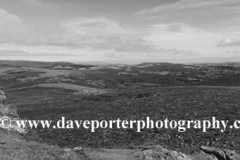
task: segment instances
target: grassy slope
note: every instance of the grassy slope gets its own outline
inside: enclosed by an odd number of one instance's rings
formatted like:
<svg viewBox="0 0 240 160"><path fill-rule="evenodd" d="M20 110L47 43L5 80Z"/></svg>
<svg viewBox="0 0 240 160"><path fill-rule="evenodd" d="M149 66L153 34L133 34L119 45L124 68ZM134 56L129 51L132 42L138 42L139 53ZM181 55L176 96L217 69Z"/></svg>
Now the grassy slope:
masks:
<svg viewBox="0 0 240 160"><path fill-rule="evenodd" d="M83 154L78 154L72 151L67 151L67 152L57 146L54 146L41 143L32 141L27 141L21 137L18 133L9 133L8 131L0 129L0 159L3 160L16 160L14 159L21 160L41 160L45 159L50 160L85 160L87 159L85 155Z"/></svg>

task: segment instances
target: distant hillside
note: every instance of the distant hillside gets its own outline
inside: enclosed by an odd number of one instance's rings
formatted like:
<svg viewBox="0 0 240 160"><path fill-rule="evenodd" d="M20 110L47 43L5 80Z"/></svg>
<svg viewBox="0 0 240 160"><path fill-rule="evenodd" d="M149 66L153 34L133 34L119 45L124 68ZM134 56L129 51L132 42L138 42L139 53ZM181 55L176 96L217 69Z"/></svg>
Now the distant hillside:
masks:
<svg viewBox="0 0 240 160"><path fill-rule="evenodd" d="M88 62L74 62L75 64L84 65L92 65L97 66L95 65L100 66L106 66L113 65L111 63L107 63L99 61L90 61Z"/></svg>
<svg viewBox="0 0 240 160"><path fill-rule="evenodd" d="M226 62L224 63L205 63L193 64L191 65L202 66L223 66L236 67L240 67L240 62Z"/></svg>
<svg viewBox="0 0 240 160"><path fill-rule="evenodd" d="M146 63L143 63L133 66L133 68L139 68L150 71L189 71L195 69L196 67L192 65L177 64L171 63L154 62L152 63L148 62L144 62Z"/></svg>

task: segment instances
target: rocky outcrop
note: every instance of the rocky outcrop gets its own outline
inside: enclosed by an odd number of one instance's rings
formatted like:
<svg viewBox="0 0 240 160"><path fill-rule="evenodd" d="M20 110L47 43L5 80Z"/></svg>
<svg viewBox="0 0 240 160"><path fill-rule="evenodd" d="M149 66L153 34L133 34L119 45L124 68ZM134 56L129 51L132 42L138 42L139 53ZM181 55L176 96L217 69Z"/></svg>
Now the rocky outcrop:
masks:
<svg viewBox="0 0 240 160"><path fill-rule="evenodd" d="M211 154L215 156L218 160L226 160L226 155L224 151L218 148L206 146L204 146L200 147L201 150L207 154Z"/></svg>
<svg viewBox="0 0 240 160"><path fill-rule="evenodd" d="M238 154L234 151L226 149L221 149L213 147L206 146L202 146L201 148L200 146L200 150L202 150L205 154L209 154L213 155L219 160L240 160L240 155Z"/></svg>
<svg viewBox="0 0 240 160"><path fill-rule="evenodd" d="M217 148L213 147L205 146L200 147L200 150L192 154L188 155L185 154L180 152L174 151L164 148L161 146L153 146L155 147L146 148L141 150L134 153L135 158L138 160L240 160L240 155L236 153L235 152L235 151L228 150L224 150Z"/></svg>

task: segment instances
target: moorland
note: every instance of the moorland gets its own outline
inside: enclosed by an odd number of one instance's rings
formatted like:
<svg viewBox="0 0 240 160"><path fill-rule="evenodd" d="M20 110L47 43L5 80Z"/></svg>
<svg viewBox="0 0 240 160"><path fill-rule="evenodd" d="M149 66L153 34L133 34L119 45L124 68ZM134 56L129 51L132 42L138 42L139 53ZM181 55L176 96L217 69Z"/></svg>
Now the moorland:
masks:
<svg viewBox="0 0 240 160"><path fill-rule="evenodd" d="M198 120L209 119L213 116L218 119L229 120L231 124L235 120L239 119L240 109L240 63L216 63L194 64L148 63L144 63L136 65L95 65L77 64L65 62L41 62L19 61L0 61L0 86L6 94L8 98L8 103L12 103L17 104L18 113L21 119L40 119L57 121L63 116L69 119L104 120L108 120L120 118L128 120L133 119L143 119L148 116L155 120L169 118L167 119L181 120L186 119ZM185 132L181 133L173 129L143 129L139 133L132 129L97 129L95 133L91 133L89 130L81 129L50 129L38 128L35 129L39 142L66 148L82 147L89 148L103 148L114 149L118 148L131 149L135 149L141 147L160 145L175 150L188 153L203 145L229 149L238 151L240 147L240 139L239 130L229 129L222 133L218 130L208 130L207 134L197 129L190 129Z"/></svg>

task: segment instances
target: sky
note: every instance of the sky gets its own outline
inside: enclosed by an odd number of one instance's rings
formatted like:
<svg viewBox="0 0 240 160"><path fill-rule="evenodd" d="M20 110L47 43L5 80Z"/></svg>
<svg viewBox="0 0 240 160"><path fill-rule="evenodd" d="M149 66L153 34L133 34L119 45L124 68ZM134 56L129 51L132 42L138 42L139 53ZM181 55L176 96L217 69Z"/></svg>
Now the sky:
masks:
<svg viewBox="0 0 240 160"><path fill-rule="evenodd" d="M240 0L0 0L0 60L20 60L53 61L88 62L100 62L134 64L144 62L196 63L215 62L240 62Z"/></svg>

